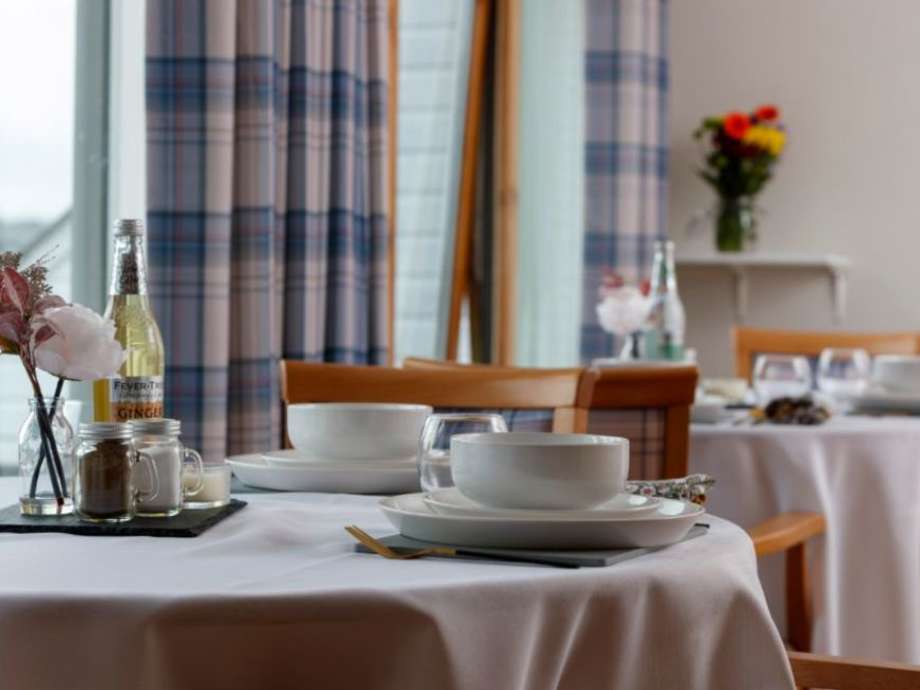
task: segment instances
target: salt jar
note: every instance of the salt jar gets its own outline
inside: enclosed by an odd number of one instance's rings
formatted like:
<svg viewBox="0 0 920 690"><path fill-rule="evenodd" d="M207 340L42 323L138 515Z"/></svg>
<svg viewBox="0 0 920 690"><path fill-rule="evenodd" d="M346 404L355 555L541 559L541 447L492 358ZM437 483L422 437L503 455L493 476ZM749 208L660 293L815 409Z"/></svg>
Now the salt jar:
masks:
<svg viewBox="0 0 920 690"><path fill-rule="evenodd" d="M156 467L159 479L159 490L153 498L140 500L138 506L138 514L150 517L169 517L180 513L186 498L191 497L201 491L205 477L202 459L197 451L184 447L179 439L181 431L181 421L172 419L138 419L129 422L136 447L151 457ZM193 472L186 472L187 463L194 466Z"/></svg>

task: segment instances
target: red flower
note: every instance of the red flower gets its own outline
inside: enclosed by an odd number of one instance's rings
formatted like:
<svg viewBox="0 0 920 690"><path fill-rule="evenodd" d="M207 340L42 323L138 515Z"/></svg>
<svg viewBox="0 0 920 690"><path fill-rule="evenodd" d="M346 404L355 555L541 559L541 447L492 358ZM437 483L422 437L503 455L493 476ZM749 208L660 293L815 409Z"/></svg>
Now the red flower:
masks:
<svg viewBox="0 0 920 690"><path fill-rule="evenodd" d="M645 279L640 282L639 287L640 291L642 295L647 297L650 293L651 289L651 283L649 279Z"/></svg>
<svg viewBox="0 0 920 690"><path fill-rule="evenodd" d="M724 117L723 124L723 130L731 139L741 140L751 126L750 118L746 114L738 112L731 112Z"/></svg>
<svg viewBox="0 0 920 690"><path fill-rule="evenodd" d="M755 112L755 118L759 121L773 121L779 119L780 114L778 109L776 106L767 104L768 105L760 105Z"/></svg>

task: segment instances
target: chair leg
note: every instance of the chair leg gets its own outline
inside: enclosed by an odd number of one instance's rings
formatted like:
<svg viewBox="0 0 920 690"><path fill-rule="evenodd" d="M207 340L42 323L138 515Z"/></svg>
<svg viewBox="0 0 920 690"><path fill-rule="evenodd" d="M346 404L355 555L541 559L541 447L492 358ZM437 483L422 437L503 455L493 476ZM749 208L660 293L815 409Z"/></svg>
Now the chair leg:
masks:
<svg viewBox="0 0 920 690"><path fill-rule="evenodd" d="M800 652L811 652L812 617L812 606L810 586L805 555L805 546L803 542L788 549L786 556L786 613L789 641L793 649Z"/></svg>

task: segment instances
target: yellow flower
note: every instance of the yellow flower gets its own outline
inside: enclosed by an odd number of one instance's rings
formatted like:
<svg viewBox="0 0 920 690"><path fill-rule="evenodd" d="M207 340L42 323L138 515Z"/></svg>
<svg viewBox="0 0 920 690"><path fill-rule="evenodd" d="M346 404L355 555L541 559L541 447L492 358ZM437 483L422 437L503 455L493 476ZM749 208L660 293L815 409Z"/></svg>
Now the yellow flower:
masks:
<svg viewBox="0 0 920 690"><path fill-rule="evenodd" d="M760 148L774 156L778 156L781 152L785 143L785 136L784 132L771 127L756 125L750 128L745 134L742 141L747 144Z"/></svg>
<svg viewBox="0 0 920 690"><path fill-rule="evenodd" d="M773 156L779 156L784 149L786 137L785 132L773 129L771 139L768 149Z"/></svg>

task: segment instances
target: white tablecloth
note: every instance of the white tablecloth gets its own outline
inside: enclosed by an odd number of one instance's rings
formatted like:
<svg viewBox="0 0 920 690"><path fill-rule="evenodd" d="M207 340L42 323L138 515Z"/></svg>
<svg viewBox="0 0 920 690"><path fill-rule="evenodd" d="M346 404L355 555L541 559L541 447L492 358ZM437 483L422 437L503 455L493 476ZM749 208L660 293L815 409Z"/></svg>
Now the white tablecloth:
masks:
<svg viewBox="0 0 920 690"><path fill-rule="evenodd" d="M810 550L816 621L814 647L817 652L882 658L920 664L920 420L911 418L852 418L835 418L821 427L732 427L693 425L691 433L690 471L711 473L717 480L706 507L746 528L781 511L804 510L824 513L829 531ZM782 627L784 623L781 557L769 557L762 567L762 576L770 605Z"/></svg>
<svg viewBox="0 0 920 690"><path fill-rule="evenodd" d="M395 562L355 552L342 526L354 522L381 536L392 531L369 497L309 494L245 495L252 505L196 539L94 538L44 534L0 535L0 687L18 689L148 689L364 688L505 690L554 688L775 689L792 687L783 649L760 588L751 543L737 526L711 516L709 535L611 567L574 570L512 564L434 560ZM0 479L0 505L15 499L15 484Z"/></svg>

